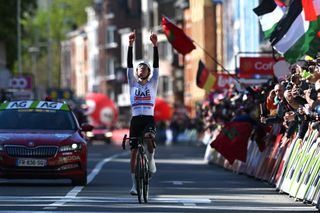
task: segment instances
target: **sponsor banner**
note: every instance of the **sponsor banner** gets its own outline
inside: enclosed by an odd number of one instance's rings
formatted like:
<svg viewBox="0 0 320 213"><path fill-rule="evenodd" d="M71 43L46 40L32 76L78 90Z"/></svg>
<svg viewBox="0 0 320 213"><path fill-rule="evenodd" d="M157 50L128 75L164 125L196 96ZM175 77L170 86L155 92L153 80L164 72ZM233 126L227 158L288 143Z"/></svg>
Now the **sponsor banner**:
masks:
<svg viewBox="0 0 320 213"><path fill-rule="evenodd" d="M294 197L296 197L298 192L307 172L310 170L310 163L313 157L313 155L317 146L318 146L318 142L317 138L312 139L314 140L309 141L309 143L305 144L306 148L305 147L304 153L300 160L297 171L296 172L296 177L293 181L289 194ZM304 196L304 192L302 196L301 194L301 200ZM302 192L302 187L301 190Z"/></svg>
<svg viewBox="0 0 320 213"><path fill-rule="evenodd" d="M69 108L67 104L58 102L42 101L14 101L10 102L7 102L0 104L0 109L23 109L41 109L60 110L69 110Z"/></svg>
<svg viewBox="0 0 320 213"><path fill-rule="evenodd" d="M236 75L234 74L225 74L217 73L213 76L215 76L216 80L213 86L213 90L221 90L228 89L232 84L236 86L238 90L241 90L245 88L241 88L240 84L236 81ZM241 84L244 85L248 86L249 85L257 85L262 84L267 82L270 78L263 78L259 79L249 78L240 78L238 79Z"/></svg>
<svg viewBox="0 0 320 213"><path fill-rule="evenodd" d="M293 150L295 146L296 142L295 141L299 138L295 137L292 141L290 141L286 148L284 152L285 152L282 158L278 160L280 161L280 163L279 167L277 171L275 171L276 173L274 180L277 190L278 188L279 190L282 184L284 179L284 175L286 171L286 169L289 163L289 161L292 163L290 160L293 153L296 153Z"/></svg>
<svg viewBox="0 0 320 213"><path fill-rule="evenodd" d="M310 147L315 149L312 156L310 157L309 161L308 168L304 176L303 180L299 189L296 196L298 199L311 201L313 200L309 197L313 195L314 191L313 193L308 193L310 188L310 192L312 191L311 186L316 185L312 184L314 181L316 177L317 171L319 171L320 166L319 162L320 158L320 151L319 142L320 142L319 138L318 138L315 144L312 145L316 147Z"/></svg>
<svg viewBox="0 0 320 213"><path fill-rule="evenodd" d="M266 75L273 76L274 72L273 67L276 62L273 57L240 57L240 61L239 74L240 77L252 77L258 75Z"/></svg>
<svg viewBox="0 0 320 213"><path fill-rule="evenodd" d="M280 190L289 194L292 187L294 181L297 177L300 170L301 164L302 159L306 151L307 145L311 141L313 141L317 134L314 131L309 134L311 134L310 137L305 137L304 143L302 148L300 148L300 144L299 141L296 141L294 150L295 152L295 154L291 156L292 160L292 162L289 166L288 164L288 169L286 173L281 187Z"/></svg>

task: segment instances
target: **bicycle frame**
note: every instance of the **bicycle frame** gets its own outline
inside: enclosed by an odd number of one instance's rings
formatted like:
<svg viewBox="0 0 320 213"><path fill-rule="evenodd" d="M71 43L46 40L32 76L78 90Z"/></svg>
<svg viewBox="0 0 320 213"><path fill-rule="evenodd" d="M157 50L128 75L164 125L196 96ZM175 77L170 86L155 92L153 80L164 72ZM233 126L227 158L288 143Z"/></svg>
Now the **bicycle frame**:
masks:
<svg viewBox="0 0 320 213"><path fill-rule="evenodd" d="M139 203L142 203L142 196L145 203L149 202L148 201L149 191L149 179L150 179L148 159L147 159L144 146L144 141L143 143L144 137L128 137L125 134L122 142L122 146L124 150L125 148L125 144L126 140L130 140L134 139L138 140L138 146L136 159L136 163L135 174L137 191L138 195L138 199Z"/></svg>

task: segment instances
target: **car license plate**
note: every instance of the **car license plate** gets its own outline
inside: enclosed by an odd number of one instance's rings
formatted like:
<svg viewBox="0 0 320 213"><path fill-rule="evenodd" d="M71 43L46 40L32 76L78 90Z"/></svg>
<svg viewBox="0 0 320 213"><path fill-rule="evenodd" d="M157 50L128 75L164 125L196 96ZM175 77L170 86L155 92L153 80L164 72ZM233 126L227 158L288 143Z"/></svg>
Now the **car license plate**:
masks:
<svg viewBox="0 0 320 213"><path fill-rule="evenodd" d="M19 167L43 167L47 165L47 161L43 159L29 159L25 158L27 159L17 159L16 164Z"/></svg>

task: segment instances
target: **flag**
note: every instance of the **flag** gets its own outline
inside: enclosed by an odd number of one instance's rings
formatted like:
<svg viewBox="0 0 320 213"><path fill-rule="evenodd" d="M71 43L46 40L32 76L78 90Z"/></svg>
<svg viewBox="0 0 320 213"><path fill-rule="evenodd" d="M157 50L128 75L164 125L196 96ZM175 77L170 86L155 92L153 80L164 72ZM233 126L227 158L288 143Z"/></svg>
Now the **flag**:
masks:
<svg viewBox="0 0 320 213"><path fill-rule="evenodd" d="M276 4L274 0L263 0L259 6L253 9L254 13L255 12L259 19L262 29L265 38L269 38L271 34L275 28L280 19L283 17L284 13L283 9L277 4Z"/></svg>
<svg viewBox="0 0 320 213"><path fill-rule="evenodd" d="M274 0L275 3L281 7L285 7L286 6L285 1L286 0Z"/></svg>
<svg viewBox="0 0 320 213"><path fill-rule="evenodd" d="M246 162L247 154L247 146L249 138L251 134L252 129L252 125L248 122L229 122L225 123L218 136L211 142L210 146L215 149L223 156L228 160L231 165L237 159L243 161L241 162Z"/></svg>
<svg viewBox="0 0 320 213"><path fill-rule="evenodd" d="M216 81L217 80L215 75L210 72L205 66L201 60L199 60L198 68L197 72L196 81L197 86L201 88L207 90L205 91L210 92L214 85L215 85Z"/></svg>
<svg viewBox="0 0 320 213"><path fill-rule="evenodd" d="M317 18L317 14L319 15L320 4L320 0L302 0L302 4L305 15L305 19L309 21L315 21Z"/></svg>
<svg viewBox="0 0 320 213"><path fill-rule="evenodd" d="M305 12L302 6L302 0L293 0L290 5L287 13L279 22L275 30L271 33L270 40L271 44L276 51L284 55L285 59L290 63L294 63L306 54L316 55L319 48L318 47L314 48L313 46L320 42L317 34L320 28L320 21L319 17L313 21L309 21L305 19ZM320 11L320 3L314 11ZM316 15L319 16L319 14Z"/></svg>
<svg viewBox="0 0 320 213"><path fill-rule="evenodd" d="M162 24L163 30L167 38L172 45L174 49L178 50L176 51L184 55L190 52L197 47L194 46L192 39L187 36L182 29L179 28L170 21L167 17L163 16L162 17Z"/></svg>

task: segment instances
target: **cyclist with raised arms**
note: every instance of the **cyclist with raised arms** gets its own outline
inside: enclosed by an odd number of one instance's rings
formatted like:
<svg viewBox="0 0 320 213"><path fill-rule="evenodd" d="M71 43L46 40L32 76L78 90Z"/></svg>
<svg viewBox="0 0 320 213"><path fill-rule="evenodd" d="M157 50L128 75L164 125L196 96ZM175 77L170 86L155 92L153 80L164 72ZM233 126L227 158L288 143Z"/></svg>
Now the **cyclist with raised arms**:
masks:
<svg viewBox="0 0 320 213"><path fill-rule="evenodd" d="M137 67L133 68L133 44L136 38L136 34L135 31L129 34L129 43L127 59L127 73L130 90L130 99L132 112L132 116L130 124L130 137L134 138L141 137L144 132L145 139L143 140L147 142L147 155L149 163L149 173L156 173L156 167L154 159L155 147L155 135L156 133L154 117L154 110L157 91L159 72L159 60L157 44L157 35L151 32L150 41L152 42L154 54L153 59L153 67L152 71L148 62L143 61L137 64ZM135 176L136 157L138 144L137 140L132 139L130 142L131 155L130 162L132 182L132 187L130 191L130 195L137 195Z"/></svg>

